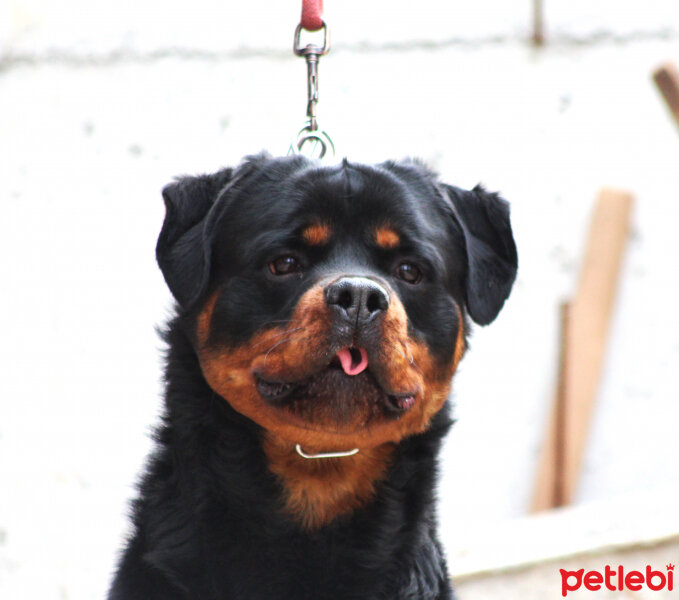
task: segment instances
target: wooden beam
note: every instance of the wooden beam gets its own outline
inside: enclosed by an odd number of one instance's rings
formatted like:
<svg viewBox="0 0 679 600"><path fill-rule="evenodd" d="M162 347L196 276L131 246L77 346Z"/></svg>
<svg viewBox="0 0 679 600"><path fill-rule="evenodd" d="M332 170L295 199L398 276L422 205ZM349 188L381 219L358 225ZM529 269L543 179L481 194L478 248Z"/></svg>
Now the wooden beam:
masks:
<svg viewBox="0 0 679 600"><path fill-rule="evenodd" d="M544 27L544 4L543 0L533 0L533 30L532 41L535 46L543 46L545 42Z"/></svg>
<svg viewBox="0 0 679 600"><path fill-rule="evenodd" d="M548 424L548 428L540 458L534 492L532 510L537 512L563 505L563 481L565 410L566 401L565 395L566 351L566 334L570 304L566 301L560 304L559 348L557 380L552 409Z"/></svg>
<svg viewBox="0 0 679 600"><path fill-rule="evenodd" d="M678 127L679 125L679 73L673 63L666 63L655 70L653 74L653 78L665 101Z"/></svg>
<svg viewBox="0 0 679 600"><path fill-rule="evenodd" d="M556 399L554 413L554 421L555 431L553 444L554 448L554 460L553 505L557 507L567 504L566 497L565 465L568 447L566 433L567 415L568 407L567 382L569 371L569 357L567 339L570 326L570 318L572 307L570 302L563 302L560 306L560 321L562 334L560 344L559 375L557 381Z"/></svg>
<svg viewBox="0 0 679 600"><path fill-rule="evenodd" d="M599 194L591 220L589 233L576 293L568 308L562 313L563 341L559 372L559 385L540 463L535 490L533 509L538 510L571 503L576 494L582 462L588 439L590 421L599 387L599 380L604 361L611 317L613 311L624 250L628 241L633 197L627 192L604 188Z"/></svg>
<svg viewBox="0 0 679 600"><path fill-rule="evenodd" d="M546 433L539 458L536 481L535 479L531 510L533 512L538 512L551 509L557 507L555 495L557 472L556 448L557 408L557 400L555 399L553 403L546 429Z"/></svg>

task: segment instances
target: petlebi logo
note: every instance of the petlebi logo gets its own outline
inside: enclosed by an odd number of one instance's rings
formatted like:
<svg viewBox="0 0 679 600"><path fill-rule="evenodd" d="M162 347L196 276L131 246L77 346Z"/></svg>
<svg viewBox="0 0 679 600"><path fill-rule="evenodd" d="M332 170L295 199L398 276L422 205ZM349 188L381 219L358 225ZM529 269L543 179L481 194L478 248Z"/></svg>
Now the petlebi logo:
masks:
<svg viewBox="0 0 679 600"><path fill-rule="evenodd" d="M675 565L670 563L665 566L666 571L655 570L648 564L643 571L632 570L628 571L621 565L616 568L606 565L603 572L594 570L585 572L583 568L572 572L560 568L562 588L562 596L566 597L569 592L580 590L583 586L586 590L593 591L604 589L612 591L639 591L645 588L652 591L674 591L674 569Z"/></svg>

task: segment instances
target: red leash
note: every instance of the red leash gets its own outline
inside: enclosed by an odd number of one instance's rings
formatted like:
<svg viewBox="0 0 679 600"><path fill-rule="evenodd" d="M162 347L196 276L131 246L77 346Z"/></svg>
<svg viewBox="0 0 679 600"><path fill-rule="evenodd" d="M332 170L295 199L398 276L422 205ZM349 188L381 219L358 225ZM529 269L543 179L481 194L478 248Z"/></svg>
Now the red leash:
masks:
<svg viewBox="0 0 679 600"><path fill-rule="evenodd" d="M302 14L300 23L303 29L310 31L316 31L322 28L323 24L322 16L323 8L323 0L302 0Z"/></svg>

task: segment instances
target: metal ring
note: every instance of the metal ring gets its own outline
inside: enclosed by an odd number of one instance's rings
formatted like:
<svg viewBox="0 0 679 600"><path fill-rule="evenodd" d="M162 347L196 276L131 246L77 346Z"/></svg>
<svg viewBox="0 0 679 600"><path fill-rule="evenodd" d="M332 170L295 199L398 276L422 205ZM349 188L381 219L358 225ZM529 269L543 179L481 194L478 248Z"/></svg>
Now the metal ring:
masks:
<svg viewBox="0 0 679 600"><path fill-rule="evenodd" d="M293 53L301 57L310 52L319 55L326 55L330 50L330 41L329 30L325 22L322 20L322 25L319 31L323 31L323 45L322 47L309 44L303 48L300 44L301 40L301 33L303 28L300 22L297 26L294 34Z"/></svg>
<svg viewBox="0 0 679 600"><path fill-rule="evenodd" d="M304 154L312 158L323 159L329 151L331 156L335 156L335 149L334 144L329 136L325 131L311 128L311 125L307 125L298 133L297 137L291 146L291 150L296 154ZM304 146L308 146L310 142L315 144L309 152L303 150ZM320 145L320 152L317 151Z"/></svg>
<svg viewBox="0 0 679 600"><path fill-rule="evenodd" d="M355 448L349 451L339 452L334 452L314 454L308 454L303 451L300 444L296 444L295 448L297 453L302 457L306 459L338 458L353 456L359 452L359 448Z"/></svg>

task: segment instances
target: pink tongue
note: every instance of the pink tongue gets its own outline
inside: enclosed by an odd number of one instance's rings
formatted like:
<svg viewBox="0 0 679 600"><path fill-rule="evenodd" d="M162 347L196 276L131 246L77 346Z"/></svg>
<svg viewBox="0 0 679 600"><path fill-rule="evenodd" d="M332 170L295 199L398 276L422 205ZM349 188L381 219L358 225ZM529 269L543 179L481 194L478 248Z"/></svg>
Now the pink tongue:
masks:
<svg viewBox="0 0 679 600"><path fill-rule="evenodd" d="M368 358L366 350L362 348L354 348L354 355L356 351L360 352L360 361L355 365L351 350L350 352L349 348L344 348L338 351L337 356L341 363L343 369L346 374L352 376L357 375L366 369L368 365Z"/></svg>

